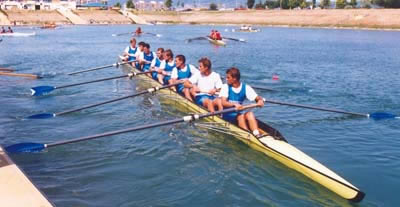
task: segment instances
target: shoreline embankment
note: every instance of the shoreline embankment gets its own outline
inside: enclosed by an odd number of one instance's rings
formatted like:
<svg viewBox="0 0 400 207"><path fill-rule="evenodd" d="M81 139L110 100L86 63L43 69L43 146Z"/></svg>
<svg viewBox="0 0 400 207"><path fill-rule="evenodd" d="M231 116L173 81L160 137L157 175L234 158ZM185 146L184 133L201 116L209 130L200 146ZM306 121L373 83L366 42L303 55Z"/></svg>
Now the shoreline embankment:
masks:
<svg viewBox="0 0 400 207"><path fill-rule="evenodd" d="M83 24L131 24L147 22L159 24L205 24L234 25L249 24L271 26L300 27L335 28L350 28L388 30L400 30L400 9L328 9L326 10L255 10L233 11L192 11L186 12L164 11L138 11L124 12L117 10L71 10L70 14L77 18L82 20ZM59 25L68 24L78 24L72 18L57 10L49 11L3 10L0 13L0 25L38 25L52 23Z"/></svg>

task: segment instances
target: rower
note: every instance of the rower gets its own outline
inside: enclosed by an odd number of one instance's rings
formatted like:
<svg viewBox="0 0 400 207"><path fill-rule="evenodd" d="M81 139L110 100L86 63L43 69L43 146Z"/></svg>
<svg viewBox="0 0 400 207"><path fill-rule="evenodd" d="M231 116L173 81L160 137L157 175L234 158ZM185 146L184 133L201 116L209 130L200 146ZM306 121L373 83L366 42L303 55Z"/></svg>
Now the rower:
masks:
<svg viewBox="0 0 400 207"><path fill-rule="evenodd" d="M215 36L215 40L222 40L221 33L220 32L216 30Z"/></svg>
<svg viewBox="0 0 400 207"><path fill-rule="evenodd" d="M209 36L212 40L213 39L215 32L214 30L211 30L211 32Z"/></svg>
<svg viewBox="0 0 400 207"><path fill-rule="evenodd" d="M164 53L164 61L161 62L160 68L158 71L158 80L161 84L165 85L168 84L171 77L171 75L172 71L175 66L174 56L171 50L170 49L166 49Z"/></svg>
<svg viewBox="0 0 400 207"><path fill-rule="evenodd" d="M253 88L248 85L244 83L240 82L240 72L238 68L232 67L226 71L226 78L227 84L223 85L219 96L220 96L222 100L222 105L226 108L235 107L240 110L243 106L242 105L245 99L252 101L256 101L259 107L264 107L264 101L262 97L257 95ZM253 113L254 112L246 112L243 114L239 112L232 112L230 113L223 114L223 119L224 119L232 123L238 124L242 128L251 131L255 136L259 136L260 134L257 121Z"/></svg>
<svg viewBox="0 0 400 207"><path fill-rule="evenodd" d="M3 25L2 28L2 29L0 33L6 33L6 31Z"/></svg>
<svg viewBox="0 0 400 207"><path fill-rule="evenodd" d="M13 31L9 25L7 33L8 32L9 33L13 33Z"/></svg>
<svg viewBox="0 0 400 207"><path fill-rule="evenodd" d="M154 59L155 59L156 55L155 53L150 51L150 45L147 43L146 42L143 46L143 53L140 54L139 59L139 63L142 67L141 66L143 72L149 71L150 69L151 64ZM151 77L151 75L149 72L148 76Z"/></svg>
<svg viewBox="0 0 400 207"><path fill-rule="evenodd" d="M124 61L132 61L136 60L136 55L137 57L136 53L138 52L138 48L136 46L136 40L137 39L133 38L130 40L130 44L124 51L123 57L125 58ZM136 64L132 63L131 63L133 67Z"/></svg>
<svg viewBox="0 0 400 207"><path fill-rule="evenodd" d="M135 32L135 36L136 34L137 36L142 34L142 32L141 27L138 27Z"/></svg>
<svg viewBox="0 0 400 207"><path fill-rule="evenodd" d="M158 74L158 72L157 72L161 65L161 63L164 59L163 52L164 54L164 48L158 48L156 54L156 58L154 58L151 64L150 69L155 71L153 72L152 73L152 77L154 80L158 80L157 76Z"/></svg>
<svg viewBox="0 0 400 207"><path fill-rule="evenodd" d="M140 56L142 56L144 46L146 43L142 41L138 43L138 49L135 55L137 60L138 59L139 59ZM141 66L139 62L136 62L135 67L140 70L142 70L140 66Z"/></svg>
<svg viewBox="0 0 400 207"><path fill-rule="evenodd" d="M212 71L211 68L211 62L208 58L204 57L199 60L199 67L200 73L193 74L184 84L185 87L190 89L191 94L195 97L195 103L202 106L206 107L210 112L214 112L217 106L219 111L223 109L221 99L215 97L214 95L220 90L222 86L222 82L219 74Z"/></svg>
<svg viewBox="0 0 400 207"><path fill-rule="evenodd" d="M175 57L175 61L176 67L173 68L171 75L170 84L173 84L178 82L178 80L183 83L176 86L176 89L178 93L182 94L188 99L193 102L189 89L184 87L183 82L189 79L190 77L199 72L195 66L188 64L186 64L186 59L184 55L178 55Z"/></svg>

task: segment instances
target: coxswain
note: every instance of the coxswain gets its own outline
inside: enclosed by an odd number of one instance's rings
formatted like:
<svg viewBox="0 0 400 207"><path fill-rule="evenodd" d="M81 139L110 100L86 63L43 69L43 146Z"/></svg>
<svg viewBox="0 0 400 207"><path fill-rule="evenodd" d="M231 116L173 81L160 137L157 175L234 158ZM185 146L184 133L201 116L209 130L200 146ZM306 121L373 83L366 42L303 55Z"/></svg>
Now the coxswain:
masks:
<svg viewBox="0 0 400 207"><path fill-rule="evenodd" d="M158 72L157 72L160 68L161 64L164 59L163 52L164 54L164 48L158 48L156 54L156 58L154 58L151 64L150 69L154 71L153 73L152 71L152 77L154 80L158 80L157 76L158 74Z"/></svg>
<svg viewBox="0 0 400 207"><path fill-rule="evenodd" d="M170 81L172 71L175 66L174 56L172 51L170 49L166 49L164 53L164 61L161 62L160 68L158 71L158 80L161 84L165 85L169 84L169 79Z"/></svg>
<svg viewBox="0 0 400 207"><path fill-rule="evenodd" d="M211 66L211 62L208 58L204 57L199 60L199 69L200 73L193 74L184 84L185 88L189 88L192 96L195 97L195 103L202 106L206 108L211 112L215 112L215 107L217 107L219 111L223 109L221 100L215 96L217 92L219 92L222 86L222 81L219 74L212 71Z"/></svg>
<svg viewBox="0 0 400 207"><path fill-rule="evenodd" d="M124 57L123 61L132 61L136 60L137 55L138 51L138 48L136 46L136 39L131 37L130 44L124 51L123 57ZM132 63L131 63L133 67L136 64Z"/></svg>
<svg viewBox="0 0 400 207"><path fill-rule="evenodd" d="M143 53L140 54L139 59L139 64L143 67L141 67L144 72L148 71L150 70L152 61L156 58L156 54L154 52L150 51L150 45L147 43L146 42L143 46ZM149 74L145 74L148 75L150 78L151 76L150 72Z"/></svg>
<svg viewBox="0 0 400 207"><path fill-rule="evenodd" d="M238 68L232 67L226 71L226 78L227 84L223 85L219 96L222 100L222 104L224 108L229 108L234 107L239 110L244 106L242 105L245 100L246 99L250 101L255 101L259 107L264 107L264 101L262 97L257 95L253 88L246 84L240 81L240 72ZM234 112L223 114L223 118L228 121L232 123L237 123L240 127L244 129L249 130L256 136L260 136L258 124L253 112L249 111L244 113L238 112Z"/></svg>
<svg viewBox="0 0 400 207"><path fill-rule="evenodd" d="M194 66L190 64L186 64L186 59L184 55L177 55L175 58L175 63L176 67L174 67L171 74L171 78L169 83L172 84L179 82L183 83L176 86L176 89L178 93L182 94L188 99L193 102L193 98L191 96L189 88L185 88L183 84L188 79L195 74L199 73L198 69Z"/></svg>

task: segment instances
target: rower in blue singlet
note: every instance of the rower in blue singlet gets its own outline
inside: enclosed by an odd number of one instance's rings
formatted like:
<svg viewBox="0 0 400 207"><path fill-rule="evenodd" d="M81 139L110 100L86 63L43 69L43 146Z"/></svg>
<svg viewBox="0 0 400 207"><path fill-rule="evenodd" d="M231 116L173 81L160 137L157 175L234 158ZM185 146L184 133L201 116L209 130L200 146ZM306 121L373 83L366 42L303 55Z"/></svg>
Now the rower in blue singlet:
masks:
<svg viewBox="0 0 400 207"><path fill-rule="evenodd" d="M161 84L165 85L169 84L169 79L170 81L172 71L175 66L175 63L173 54L171 50L169 49L167 49L164 53L164 61L161 63L159 72L158 76L158 80Z"/></svg>
<svg viewBox="0 0 400 207"><path fill-rule="evenodd" d="M127 61L131 61L136 60L136 57L138 49L136 46L136 40L137 39L133 38L130 40L130 44L124 51L123 57L126 58L123 60ZM134 65L134 63L131 64Z"/></svg>
<svg viewBox="0 0 400 207"><path fill-rule="evenodd" d="M222 86L219 97L222 98L222 104L224 108L236 107L237 109L241 109L243 102L247 99L251 101L256 101L260 108L264 106L264 101L262 97L257 95L255 91L248 85L244 83L240 82L240 71L236 68L232 67L226 71L226 79L227 83ZM223 118L228 121L234 123L238 123L239 126L244 129L249 130L256 136L259 136L260 134L257 121L252 111L242 113L234 112L223 114Z"/></svg>
<svg viewBox="0 0 400 207"><path fill-rule="evenodd" d="M158 72L157 72L159 69L163 60L164 60L163 53L164 53L164 49L162 48L158 48L156 54L156 58L154 58L151 64L150 69L154 71L151 75L154 80L158 80L157 78Z"/></svg>
<svg viewBox="0 0 400 207"><path fill-rule="evenodd" d="M136 55L136 59L140 59L138 58L142 55L143 51L143 48L146 43L142 41L138 43L138 46L137 51L135 55ZM141 65L139 62L136 62L135 67L140 70L142 70Z"/></svg>
<svg viewBox="0 0 400 207"><path fill-rule="evenodd" d="M182 83L176 86L176 89L178 93L185 95L185 97L189 99L190 100L192 100L189 89L184 87L183 82L189 79L193 74L199 73L199 72L195 66L189 64L185 64L186 60L185 56L183 55L178 55L175 57L175 61L176 67L172 70L170 84L173 84L179 82L177 81L182 82Z"/></svg>
<svg viewBox="0 0 400 207"><path fill-rule="evenodd" d="M143 47L143 53L140 54L139 59L139 63L140 63L142 67L142 71L144 71L145 72L150 70L150 67L153 60L155 59L156 55L155 53L150 51L150 45L147 43L145 43ZM148 76L151 77L151 75L149 72Z"/></svg>

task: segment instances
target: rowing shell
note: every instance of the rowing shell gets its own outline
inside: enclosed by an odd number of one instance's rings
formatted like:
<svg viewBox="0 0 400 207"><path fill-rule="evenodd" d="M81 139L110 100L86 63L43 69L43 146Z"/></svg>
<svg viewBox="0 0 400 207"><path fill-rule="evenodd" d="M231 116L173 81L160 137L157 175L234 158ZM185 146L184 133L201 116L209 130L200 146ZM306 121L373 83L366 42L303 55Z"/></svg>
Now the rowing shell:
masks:
<svg viewBox="0 0 400 207"><path fill-rule="evenodd" d="M0 33L0 36L9 36L18 37L22 37L33 36L37 34L35 32L29 33L14 32L12 33Z"/></svg>
<svg viewBox="0 0 400 207"><path fill-rule="evenodd" d="M262 30L258 29L232 29L232 32L259 32Z"/></svg>
<svg viewBox="0 0 400 207"><path fill-rule="evenodd" d="M208 41L213 44L221 46L226 46L226 42L225 42L221 40L214 40L208 37L207 36Z"/></svg>
<svg viewBox="0 0 400 207"><path fill-rule="evenodd" d="M293 146L289 144L279 131L257 119L260 130L260 134L267 134L259 138L255 137L252 133L226 121L218 117L210 117L204 120L211 122L217 126L219 130L225 131L247 144L254 149L255 149L280 162L288 167L297 171L346 199L355 202L359 202L364 198L365 194L347 181L320 163ZM183 112L200 113L207 113L208 111L204 108L192 102L170 89L165 89L158 92L165 96L160 96L160 101L164 104L174 105L179 110ZM139 82L137 83L145 87L160 87L161 84L147 76L135 76ZM124 64L123 69L127 72L141 72L128 64Z"/></svg>

